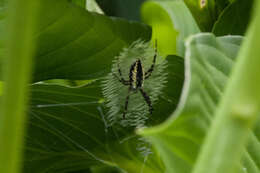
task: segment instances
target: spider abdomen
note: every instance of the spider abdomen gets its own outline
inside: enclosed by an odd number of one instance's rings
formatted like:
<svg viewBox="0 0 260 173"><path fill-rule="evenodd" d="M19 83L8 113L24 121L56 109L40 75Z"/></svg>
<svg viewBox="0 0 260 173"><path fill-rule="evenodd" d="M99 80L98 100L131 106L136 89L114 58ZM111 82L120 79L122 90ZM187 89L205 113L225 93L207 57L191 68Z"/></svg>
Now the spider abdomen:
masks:
<svg viewBox="0 0 260 173"><path fill-rule="evenodd" d="M131 89L135 90L142 87L143 85L144 77L144 73L142 64L140 60L139 59L135 61L131 66L129 74L130 82Z"/></svg>

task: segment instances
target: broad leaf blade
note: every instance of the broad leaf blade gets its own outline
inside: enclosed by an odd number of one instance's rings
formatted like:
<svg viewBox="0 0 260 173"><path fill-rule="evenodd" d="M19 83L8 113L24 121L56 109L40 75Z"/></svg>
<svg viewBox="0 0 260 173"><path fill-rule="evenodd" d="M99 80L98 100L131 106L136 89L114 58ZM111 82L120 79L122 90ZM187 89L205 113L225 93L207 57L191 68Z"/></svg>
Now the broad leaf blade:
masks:
<svg viewBox="0 0 260 173"><path fill-rule="evenodd" d="M84 9L86 9L86 0L68 0L71 2L80 7Z"/></svg>
<svg viewBox="0 0 260 173"><path fill-rule="evenodd" d="M218 36L229 35L244 35L250 20L251 12L252 7L254 0L238 0L230 4L223 10L218 19L215 23L213 29L213 33Z"/></svg>
<svg viewBox="0 0 260 173"><path fill-rule="evenodd" d="M140 172L141 170L145 173L159 173L164 171L164 164L161 160L160 155L157 151L152 148L141 138L135 135L133 129L119 126L108 127L104 117L108 111L103 106L103 99L99 82L94 82L83 87L73 88L63 86L38 84L32 86L32 92L30 116L26 150L25 165L24 172L29 172L29 170L35 172L62 172L66 170L75 171L85 169L91 166L106 163L119 166L130 173ZM168 82L156 105L154 105L155 112L146 124L151 125L160 123L165 120L168 116L176 107L181 91L183 81L184 63L183 58L169 55L167 72L168 74ZM151 150L152 154L148 154Z"/></svg>
<svg viewBox="0 0 260 173"><path fill-rule="evenodd" d="M140 155L136 149L138 138L133 134L133 130L129 129L108 128L104 118L105 110L102 103L101 89L98 82L78 88L71 88L63 86L38 84L32 86L32 92L30 117L27 141L24 172L64 172L82 170L86 169L94 165L107 164L114 165L118 164L125 169L139 170L142 165L139 160ZM136 167L130 167L131 164L136 164ZM131 136L130 140L126 139Z"/></svg>
<svg viewBox="0 0 260 173"><path fill-rule="evenodd" d="M199 0L195 1L189 0L184 0L185 3L191 12L194 17L194 18L198 24L199 28L204 32L208 32L211 31L214 23L217 18L216 3L217 3L216 1L208 0Z"/></svg>
<svg viewBox="0 0 260 173"><path fill-rule="evenodd" d="M219 12L221 12L224 8L225 10L225 6L226 7L230 4L230 0L216 0L216 7L218 11Z"/></svg>
<svg viewBox="0 0 260 173"><path fill-rule="evenodd" d="M216 38L211 34L198 34L188 41L185 63L186 67L185 71L185 82L181 100L177 109L170 119L160 126L149 129L145 129L142 134L151 140L153 144L157 147L159 151L163 152L162 156L168 171L171 172L177 171L182 168L177 165L173 166L169 163L174 163L174 159L177 156L179 162L183 163L187 169L183 169L178 172L190 172L191 168L195 161L201 144L209 126L214 112L222 93L229 75L234 59L237 54L241 40L241 37L229 36ZM172 158L173 160L167 160Z"/></svg>
<svg viewBox="0 0 260 173"><path fill-rule="evenodd" d="M184 46L184 42L186 38L191 35L200 32L200 31L196 23L189 10L183 1L148 1L143 4L142 11L142 16L144 21L153 27L153 39L158 39L158 47L161 53L165 55L174 54L180 56L184 56L185 49Z"/></svg>
<svg viewBox="0 0 260 173"><path fill-rule="evenodd" d="M104 124L97 108L101 105L99 102L102 98L99 92L99 87L96 85L91 85L81 88L68 88L63 86L49 85L32 85L32 93L29 125L26 149L27 151L25 161L25 172L53 172L58 171L61 169L67 170L74 169L79 170L88 167L97 161L102 163L102 159L98 158L90 150L94 147L105 147L100 140L99 137L105 139ZM93 136L87 134L95 132ZM87 126L85 122L91 122ZM78 137L82 135L82 139Z"/></svg>
<svg viewBox="0 0 260 173"><path fill-rule="evenodd" d="M149 40L151 35L151 28L141 23L129 21L118 18L113 18L102 15L96 13L92 13L75 5L67 0L60 0L56 1L50 0L42 0L38 16L38 28L35 34L35 38L38 44L37 47L35 59L35 64L34 81L40 81L50 79L91 79L104 76L109 70L112 60L124 47L128 47L132 42L138 39ZM0 20L0 31L4 24L4 20ZM1 38L3 38L5 33L1 31ZM0 54L2 55L4 50L1 50Z"/></svg>
<svg viewBox="0 0 260 173"><path fill-rule="evenodd" d="M163 90L162 95L159 96L160 101L154 106L154 110L153 117L152 115L148 121L150 127L154 125L159 124L165 121L175 109L177 107L181 93L182 87L183 87L184 75L184 59L181 57L174 55L170 55L166 57L168 63L167 64L167 68L165 72L166 74L167 72L167 81L168 81L164 89Z"/></svg>
<svg viewBox="0 0 260 173"><path fill-rule="evenodd" d="M112 58L120 52L123 47L127 46L132 42L138 38L149 39L150 35L150 28L142 24L134 22L130 22L122 19L111 18L101 15L95 13L91 13L72 4L65 0L54 1L50 0L44 0L40 14L39 22L40 20L38 35L37 39L39 44L36 56L35 81L37 81L54 78L79 79L90 79L103 76L109 70L112 60Z"/></svg>

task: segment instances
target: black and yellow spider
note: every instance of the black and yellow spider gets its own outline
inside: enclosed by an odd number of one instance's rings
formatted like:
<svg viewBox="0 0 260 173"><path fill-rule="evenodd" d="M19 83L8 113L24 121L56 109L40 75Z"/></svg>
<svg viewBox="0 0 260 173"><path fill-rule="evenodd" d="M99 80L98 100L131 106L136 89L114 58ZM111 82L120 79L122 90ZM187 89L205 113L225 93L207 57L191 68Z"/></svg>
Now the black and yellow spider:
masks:
<svg viewBox="0 0 260 173"><path fill-rule="evenodd" d="M127 86L129 86L128 93L126 98L124 110L123 115L123 119L125 119L125 115L127 111L128 107L128 103L130 95L130 92L133 91L135 92L140 91L145 100L149 107L149 111L151 115L153 110L153 109L150 97L147 94L143 89L142 87L143 87L144 80L148 79L151 75L153 71L155 65L157 54L157 42L155 39L155 53L154 55L152 64L149 69L145 72L141 61L142 60L138 59L130 66L129 76L129 80L126 80L123 78L121 70L119 66L119 63L117 63L118 69L119 77L115 74L113 73L114 76L123 84Z"/></svg>

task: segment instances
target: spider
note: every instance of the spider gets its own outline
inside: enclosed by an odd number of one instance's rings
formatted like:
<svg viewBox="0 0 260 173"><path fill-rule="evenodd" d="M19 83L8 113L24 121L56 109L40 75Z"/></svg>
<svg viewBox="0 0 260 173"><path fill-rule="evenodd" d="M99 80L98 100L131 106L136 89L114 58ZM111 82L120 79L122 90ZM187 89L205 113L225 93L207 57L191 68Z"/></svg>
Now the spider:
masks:
<svg viewBox="0 0 260 173"><path fill-rule="evenodd" d="M117 63L117 65L119 76L113 73L114 76L124 85L129 86L127 96L125 101L125 105L123 115L123 119L125 119L126 111L127 113L129 99L130 95L130 92L135 92L140 91L144 99L149 107L149 111L151 115L153 110L153 109L150 97L148 95L143 89L143 86L144 80L148 79L151 75L154 69L155 64L157 55L157 40L155 40L155 53L154 55L152 64L148 70L144 72L144 69L142 63L140 59L137 59L130 67L129 76L129 80L126 80L123 78L121 70L119 66L119 63Z"/></svg>

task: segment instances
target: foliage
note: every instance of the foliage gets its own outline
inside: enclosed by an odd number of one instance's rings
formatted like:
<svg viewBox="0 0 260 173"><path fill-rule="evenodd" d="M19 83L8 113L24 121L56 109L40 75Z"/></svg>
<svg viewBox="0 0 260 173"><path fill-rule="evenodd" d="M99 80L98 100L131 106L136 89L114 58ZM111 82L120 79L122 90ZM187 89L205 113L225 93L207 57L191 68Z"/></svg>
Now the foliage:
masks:
<svg viewBox="0 0 260 173"><path fill-rule="evenodd" d="M160 126L145 130L142 134L149 137L152 142L158 147L166 164L167 172L190 172L193 164L195 163L200 146L208 129L220 97L222 93L229 74L240 45L241 37L233 37L229 36L216 38L212 35L208 34L201 34L190 38L187 42L187 48L185 60L185 64L188 69L184 83L183 94L177 109L172 118Z"/></svg>
<svg viewBox="0 0 260 173"><path fill-rule="evenodd" d="M259 64L259 39L260 3L252 0L201 0L197 1L159 0L128 2L129 6L120 5L120 1L114 1L109 4L105 1L83 0L10 0L7 7L6 1L0 1L0 67L2 71L3 87L1 104L0 127L0 171L7 173L23 172L44 173L60 172L67 173L138 172L147 173L190 173L223 172L260 173L260 147L259 122L258 117L260 104L259 89L260 83L257 77ZM141 60L145 71L151 66L155 52L155 39L158 44L158 54L154 69L149 79L145 80L143 88L151 98L154 114L149 115L148 107L140 93L131 93L129 101L129 106L126 119L122 118L128 88L118 81L115 75L119 76L118 65L121 70L124 78L128 79L130 66L137 59ZM119 5L113 7L113 12L109 11L114 3ZM110 14L126 18L111 17ZM252 13L254 5L256 10ZM140 12L142 21L138 16Z"/></svg>

